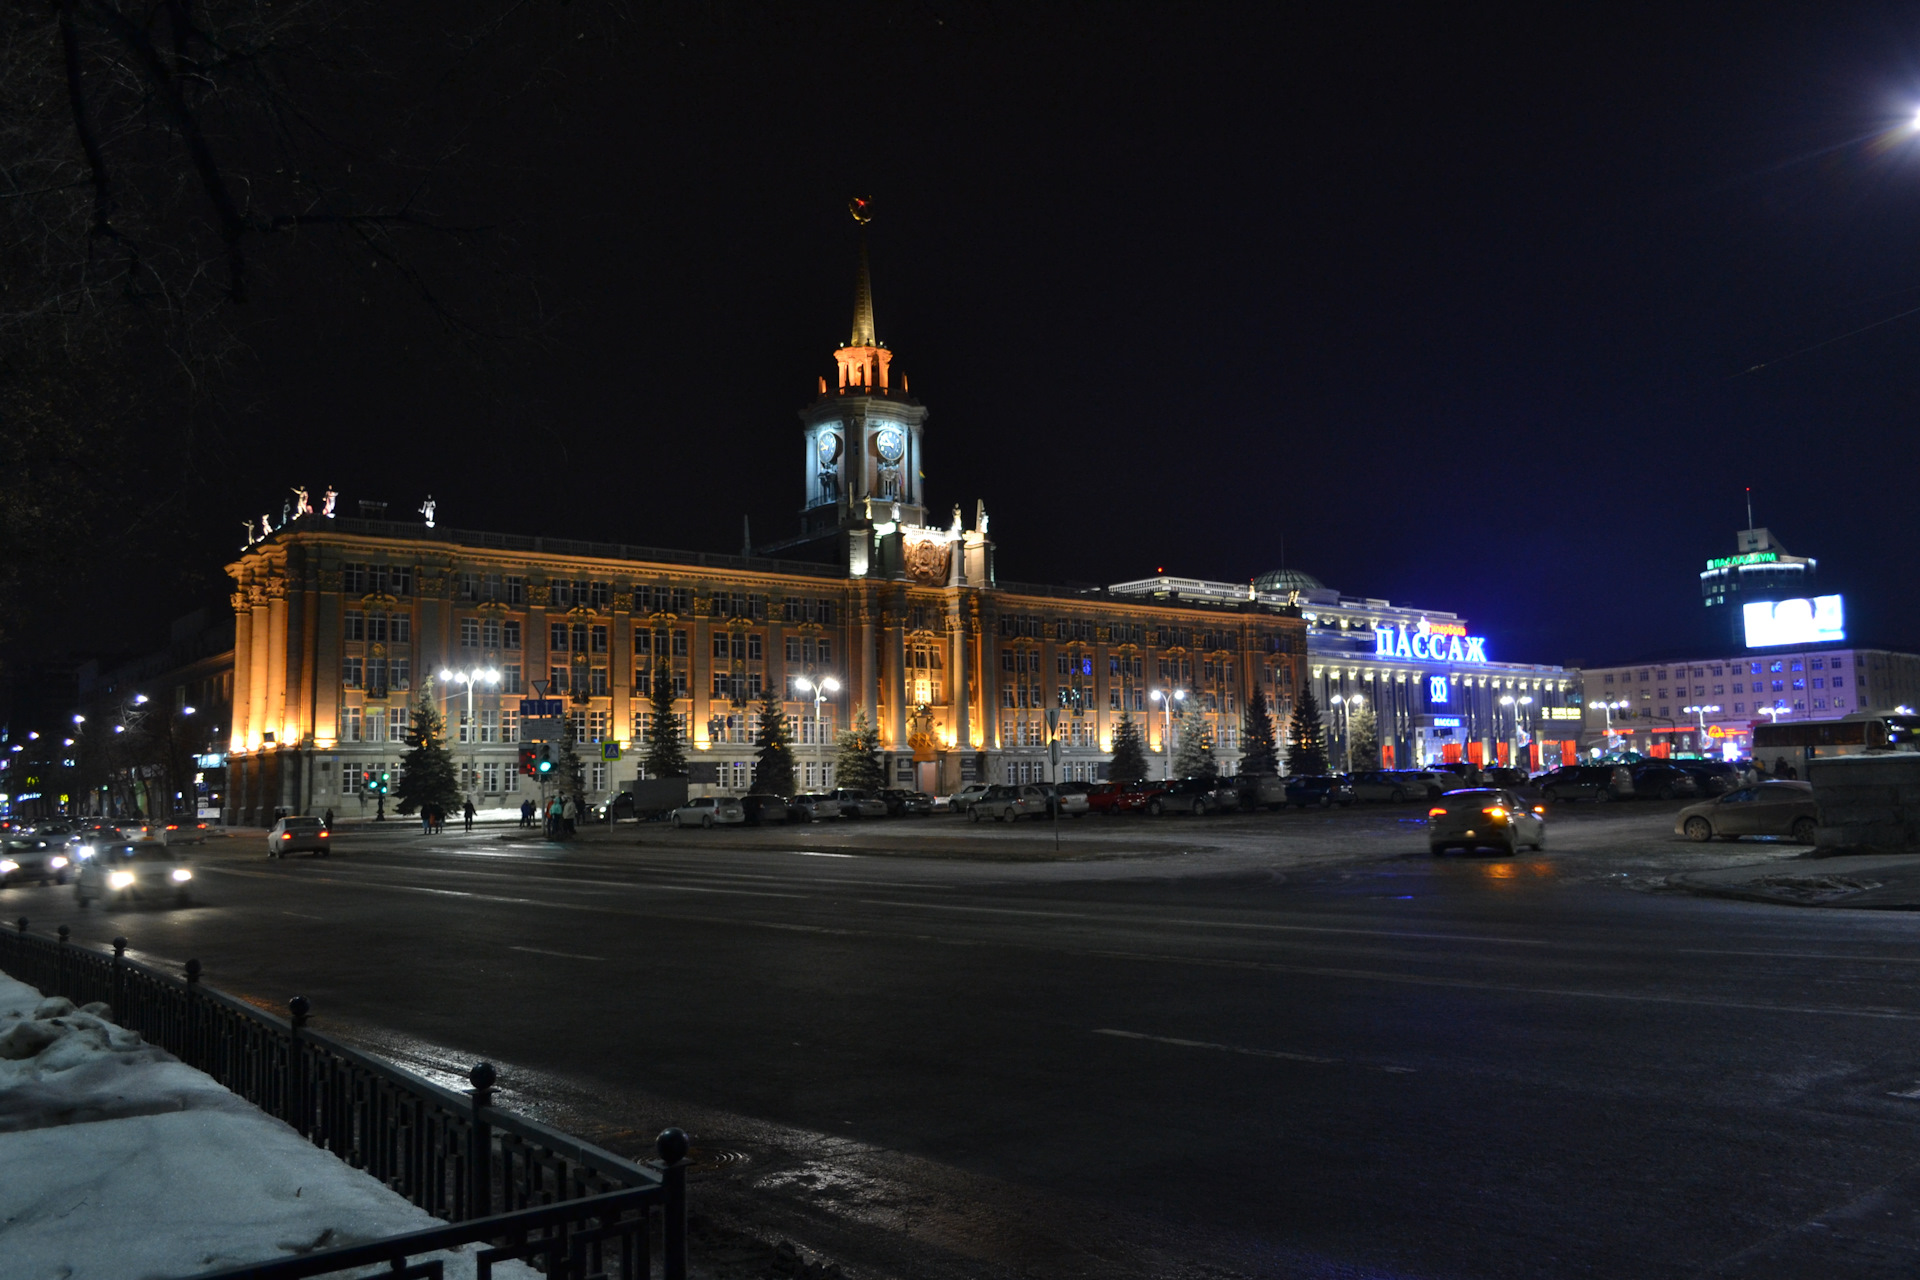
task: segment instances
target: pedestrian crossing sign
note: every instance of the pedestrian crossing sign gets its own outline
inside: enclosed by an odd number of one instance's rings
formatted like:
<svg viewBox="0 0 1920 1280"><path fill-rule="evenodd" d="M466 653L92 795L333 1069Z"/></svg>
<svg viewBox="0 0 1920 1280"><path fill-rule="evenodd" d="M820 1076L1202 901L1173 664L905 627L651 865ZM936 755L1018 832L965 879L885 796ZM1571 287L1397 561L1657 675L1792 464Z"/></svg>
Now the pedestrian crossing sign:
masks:
<svg viewBox="0 0 1920 1280"><path fill-rule="evenodd" d="M617 761L621 759L621 748L617 740L607 740L601 744L601 758L606 761Z"/></svg>

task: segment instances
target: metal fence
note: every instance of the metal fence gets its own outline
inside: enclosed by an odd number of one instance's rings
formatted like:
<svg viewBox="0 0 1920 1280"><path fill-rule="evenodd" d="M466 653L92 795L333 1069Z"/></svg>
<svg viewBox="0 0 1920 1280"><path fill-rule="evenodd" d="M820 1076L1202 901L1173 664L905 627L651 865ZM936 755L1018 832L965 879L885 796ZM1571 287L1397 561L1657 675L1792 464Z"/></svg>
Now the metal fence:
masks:
<svg viewBox="0 0 1920 1280"><path fill-rule="evenodd" d="M72 943L64 924L52 938L30 934L24 917L13 930L0 929L0 969L50 995L111 1005L115 1021L208 1075L426 1211L459 1225L222 1273L294 1278L390 1261L399 1274L407 1257L470 1242L493 1242L493 1258L538 1258L549 1276L594 1275L641 1280L657 1252L665 1280L684 1280L686 1273L685 1135L675 1128L659 1135L659 1162L639 1165L491 1104L497 1073L484 1061L470 1070L471 1093L455 1092L326 1037L308 1027L309 1003L296 995L284 1020L203 985L199 960L187 960L183 980L125 957L126 939L115 938L112 955ZM438 1275L438 1264L430 1261L405 1274Z"/></svg>

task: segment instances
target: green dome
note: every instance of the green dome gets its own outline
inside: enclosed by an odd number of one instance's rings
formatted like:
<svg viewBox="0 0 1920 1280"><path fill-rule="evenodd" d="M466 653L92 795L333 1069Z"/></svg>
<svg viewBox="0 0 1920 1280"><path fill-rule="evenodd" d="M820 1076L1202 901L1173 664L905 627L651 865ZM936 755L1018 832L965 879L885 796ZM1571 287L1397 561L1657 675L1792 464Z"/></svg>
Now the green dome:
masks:
<svg viewBox="0 0 1920 1280"><path fill-rule="evenodd" d="M1285 593L1295 591L1307 593L1327 590L1326 586L1311 575L1295 569L1280 569L1271 571L1254 578L1255 589L1264 593Z"/></svg>

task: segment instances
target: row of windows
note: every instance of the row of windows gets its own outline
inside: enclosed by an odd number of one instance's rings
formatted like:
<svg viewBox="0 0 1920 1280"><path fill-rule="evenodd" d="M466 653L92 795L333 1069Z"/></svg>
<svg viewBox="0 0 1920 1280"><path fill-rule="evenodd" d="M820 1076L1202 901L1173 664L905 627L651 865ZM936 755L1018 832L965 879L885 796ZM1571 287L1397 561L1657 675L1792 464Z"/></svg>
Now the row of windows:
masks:
<svg viewBox="0 0 1920 1280"><path fill-rule="evenodd" d="M347 641L406 644L411 643L411 615L398 613L391 615L377 611L368 613L357 610L346 610L343 619L344 637Z"/></svg>
<svg viewBox="0 0 1920 1280"><path fill-rule="evenodd" d="M342 590L347 595L361 595L381 593L397 596L410 596L413 582L413 569L409 566L372 565L357 562L342 564Z"/></svg>
<svg viewBox="0 0 1920 1280"><path fill-rule="evenodd" d="M342 659L342 684L348 688L363 688L382 695L389 690L405 691L410 689L411 659L379 656L344 655Z"/></svg>
<svg viewBox="0 0 1920 1280"><path fill-rule="evenodd" d="M1766 661L1736 662L1692 668L1690 675L1697 679L1709 674L1713 676L1791 672L1803 671L1803 660L1799 658ZM1644 683L1650 679L1665 680L1669 678L1667 669L1658 670L1657 675L1650 675L1650 669L1640 669L1637 680ZM1816 656L1805 660L1805 667L1816 671L1828 669L1828 658ZM1832 670L1841 670L1846 664L1837 655L1831 661ZM1677 679L1685 679L1689 672L1684 668L1675 668L1672 675ZM1605 673L1603 683L1609 685L1617 683L1615 673ZM1631 673L1622 672L1617 679L1622 684L1631 682ZM1853 666L1865 666L1863 655L1855 654Z"/></svg>

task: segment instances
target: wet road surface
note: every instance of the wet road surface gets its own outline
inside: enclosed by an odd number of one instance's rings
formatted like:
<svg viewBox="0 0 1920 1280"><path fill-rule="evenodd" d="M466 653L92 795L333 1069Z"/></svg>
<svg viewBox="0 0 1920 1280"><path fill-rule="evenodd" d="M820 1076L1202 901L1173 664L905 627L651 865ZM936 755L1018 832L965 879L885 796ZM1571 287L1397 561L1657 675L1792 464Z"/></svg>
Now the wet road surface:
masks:
<svg viewBox="0 0 1920 1280"><path fill-rule="evenodd" d="M93 943L124 933L143 960L202 959L210 985L278 1006L297 991L314 1001L316 1026L445 1079L483 1057L501 1068L504 1102L638 1156L668 1122L696 1134L698 1211L818 1249L858 1276L1907 1276L1920 1266L1920 924L1905 914L1787 909L1645 891L1670 863L1785 856L1773 846L1692 849L1667 838L1670 813L1648 809L1557 823L1545 855L1432 860L1405 813L1256 816L1154 828L1155 851L1104 860L1016 863L912 856L952 834L943 824L872 824L849 851L827 852L804 833L641 833L565 849L488 832L424 840L411 830L343 833L335 857L269 862L235 839L201 857L196 908L80 912L66 890L10 889L0 909ZM967 833L967 840L1028 840L1031 833ZM1094 853L1099 827L1074 833Z"/></svg>

